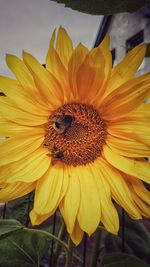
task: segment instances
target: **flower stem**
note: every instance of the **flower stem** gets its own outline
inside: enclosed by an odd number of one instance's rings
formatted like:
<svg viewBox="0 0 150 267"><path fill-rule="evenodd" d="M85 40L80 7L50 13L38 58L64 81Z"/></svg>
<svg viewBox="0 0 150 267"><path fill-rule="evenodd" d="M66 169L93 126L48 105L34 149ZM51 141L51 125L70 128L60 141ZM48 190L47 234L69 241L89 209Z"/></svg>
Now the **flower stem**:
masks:
<svg viewBox="0 0 150 267"><path fill-rule="evenodd" d="M52 239L50 253L50 262L49 263L51 267L55 265L53 265L54 249L54 239ZM52 234L55 235L56 221L56 211L54 214L53 221Z"/></svg>
<svg viewBox="0 0 150 267"><path fill-rule="evenodd" d="M69 235L68 238L68 251L66 257L66 263L65 267L71 267L72 266L73 252L73 243Z"/></svg>
<svg viewBox="0 0 150 267"><path fill-rule="evenodd" d="M31 231L37 233L35 232L40 233L50 238L51 239L53 239L66 249L67 253L69 249L67 245L67 244L54 235L45 231L41 230L32 229L26 228L25 227L26 230Z"/></svg>
<svg viewBox="0 0 150 267"><path fill-rule="evenodd" d="M92 253L91 264L90 266L93 267L97 266L97 262L99 254L99 249L100 241L102 230L102 229L98 227L95 234L95 240Z"/></svg>
<svg viewBox="0 0 150 267"><path fill-rule="evenodd" d="M57 266L57 263L58 257L60 253L61 247L62 247L60 243L57 242L55 249L54 255L54 259L53 262L54 266ZM64 221L63 221L60 228L58 235L59 240L65 239L64 238L66 234L66 227Z"/></svg>

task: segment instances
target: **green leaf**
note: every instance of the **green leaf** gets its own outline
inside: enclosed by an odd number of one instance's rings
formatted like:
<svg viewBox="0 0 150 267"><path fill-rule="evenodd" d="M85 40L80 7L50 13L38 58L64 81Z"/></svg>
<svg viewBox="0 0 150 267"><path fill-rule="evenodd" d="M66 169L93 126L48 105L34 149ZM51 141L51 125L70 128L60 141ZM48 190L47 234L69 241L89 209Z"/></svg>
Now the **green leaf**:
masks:
<svg viewBox="0 0 150 267"><path fill-rule="evenodd" d="M113 14L123 12L133 12L147 5L150 5L150 0L138 0L134 1L130 0L122 0L124 1L118 0L73 0L51 0L59 3L64 3L66 7L69 7L75 10L79 10L78 11L90 14L98 15Z"/></svg>
<svg viewBox="0 0 150 267"><path fill-rule="evenodd" d="M125 252L129 254L135 255L137 257L142 259L146 262L150 262L150 234L149 232L141 221L132 220L125 212L124 217L124 226L123 224L124 230L124 242ZM108 233L105 239L105 246L107 253L123 251L122 250L122 221L121 214L119 214L120 216L120 228L119 235L117 236Z"/></svg>
<svg viewBox="0 0 150 267"><path fill-rule="evenodd" d="M32 209L33 205L34 192L31 193L17 199L13 200L9 202L8 202L7 206L7 210L6 217L8 219L13 218L19 221L24 225L27 225L29 213L30 210Z"/></svg>
<svg viewBox="0 0 150 267"><path fill-rule="evenodd" d="M22 228L24 227L18 222L19 221L13 219L7 220L5 219L1 219L0 222L0 239L4 238L8 235Z"/></svg>
<svg viewBox="0 0 150 267"><path fill-rule="evenodd" d="M24 228L24 229L17 230L19 231L13 233L4 239L0 241L0 266L7 267L22 267L20 266L27 267L38 267L41 259L48 250L49 246L49 238L48 238L43 234L36 231L30 229Z"/></svg>
<svg viewBox="0 0 150 267"><path fill-rule="evenodd" d="M104 256L102 263L102 267L133 267L148 267L150 266L141 260L133 256L127 254L121 253L112 253Z"/></svg>
<svg viewBox="0 0 150 267"><path fill-rule="evenodd" d="M122 240L120 236L118 234L117 236L109 233L106 236L105 241L105 245L107 253L116 252L121 252L122 250ZM132 248L130 248L130 247L126 241L124 242L125 252L131 254L135 255L134 254L134 252Z"/></svg>

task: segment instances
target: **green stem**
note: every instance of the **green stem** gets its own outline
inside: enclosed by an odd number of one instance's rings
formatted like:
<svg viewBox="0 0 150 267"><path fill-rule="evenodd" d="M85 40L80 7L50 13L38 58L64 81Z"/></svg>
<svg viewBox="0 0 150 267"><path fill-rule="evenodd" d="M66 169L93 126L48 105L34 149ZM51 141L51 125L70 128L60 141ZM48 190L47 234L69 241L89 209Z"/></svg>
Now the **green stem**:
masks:
<svg viewBox="0 0 150 267"><path fill-rule="evenodd" d="M69 235L68 238L68 248L69 248L68 252L66 256L66 263L65 267L71 267L72 266L73 252L73 243Z"/></svg>
<svg viewBox="0 0 150 267"><path fill-rule="evenodd" d="M79 262L82 264L83 264L83 260L77 255L73 253L73 257Z"/></svg>
<svg viewBox="0 0 150 267"><path fill-rule="evenodd" d="M95 235L95 240L92 253L91 263L90 267L96 267L99 254L99 249L100 241L102 230L100 227L98 228L97 229Z"/></svg>
<svg viewBox="0 0 150 267"><path fill-rule="evenodd" d="M40 267L40 263L39 254L38 256L37 263L37 267Z"/></svg>
<svg viewBox="0 0 150 267"><path fill-rule="evenodd" d="M58 257L60 253L61 247L63 246L59 245L61 244L57 242L55 249L54 256L54 262L53 260L54 266L57 266L57 263ZM64 221L63 221L60 228L58 235L58 239L60 240L64 239L64 238L66 234L66 227Z"/></svg>
<svg viewBox="0 0 150 267"><path fill-rule="evenodd" d="M45 231L41 230L32 229L26 228L25 227L26 230L31 231L36 233L40 233L46 236L51 239L53 239L66 249L67 253L69 249L69 248L67 244L54 235Z"/></svg>

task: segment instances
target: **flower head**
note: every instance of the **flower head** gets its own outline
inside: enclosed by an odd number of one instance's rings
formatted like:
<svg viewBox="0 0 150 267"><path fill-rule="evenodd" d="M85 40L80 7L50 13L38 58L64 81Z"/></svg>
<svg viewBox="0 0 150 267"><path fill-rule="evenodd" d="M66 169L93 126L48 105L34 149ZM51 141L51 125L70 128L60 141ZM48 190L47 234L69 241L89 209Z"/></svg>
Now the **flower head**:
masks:
<svg viewBox="0 0 150 267"><path fill-rule="evenodd" d="M146 46L142 44L133 49L116 67L112 68L112 58L109 49L109 39L107 35L100 45L90 51L80 43L74 50L71 40L65 30L61 26L57 35L53 33L46 59L46 67L42 66L34 57L27 53L23 52L23 61L15 56L7 55L6 60L8 66L16 76L16 80L0 76L0 87L5 95L0 97L0 135L8 138L1 141L0 148L0 202L6 202L24 195L35 189L34 207L30 214L32 225L40 224L50 216L59 208L64 219L69 233L73 241L77 244L81 241L84 231L91 235L101 221L109 232L117 234L119 226L118 214L114 205L115 200L132 218L139 219L143 216L150 216L150 194L143 185L143 181L150 183L150 164L143 159L150 156L150 141L149 130L150 104L143 102L150 94L150 74L146 74L139 77L133 77L144 57Z"/></svg>

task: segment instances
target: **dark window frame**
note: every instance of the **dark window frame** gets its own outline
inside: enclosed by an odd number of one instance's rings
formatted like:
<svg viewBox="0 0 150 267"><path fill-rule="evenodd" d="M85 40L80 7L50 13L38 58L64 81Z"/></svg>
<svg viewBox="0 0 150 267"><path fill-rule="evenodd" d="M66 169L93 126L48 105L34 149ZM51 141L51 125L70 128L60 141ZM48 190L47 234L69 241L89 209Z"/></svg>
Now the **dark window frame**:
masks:
<svg viewBox="0 0 150 267"><path fill-rule="evenodd" d="M130 50L144 41L144 29L141 30L126 40L126 53L130 51Z"/></svg>

